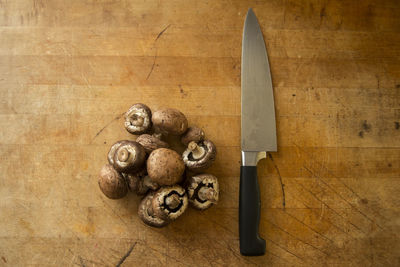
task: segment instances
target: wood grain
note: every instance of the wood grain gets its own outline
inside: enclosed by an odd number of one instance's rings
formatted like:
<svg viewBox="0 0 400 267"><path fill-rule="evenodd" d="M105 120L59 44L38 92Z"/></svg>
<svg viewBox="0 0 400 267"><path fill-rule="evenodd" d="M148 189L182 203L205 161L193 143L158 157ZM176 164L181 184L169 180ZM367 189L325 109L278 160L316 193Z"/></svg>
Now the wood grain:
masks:
<svg viewBox="0 0 400 267"><path fill-rule="evenodd" d="M0 0L0 173L0 266L182 266L400 266L400 201L400 16L400 6L396 0L373 1L281 0L265 1L190 1L182 0L160 1L118 0L84 1ZM221 197L218 205L202 212L190 209L177 221L162 230L145 227L136 214L140 198L132 194L113 202L102 195L97 184L97 172L105 162L108 149L117 140L134 138L123 129L122 114L135 102L147 103L152 109L175 107L185 113L191 123L202 127L218 149L218 159L209 171L220 179ZM267 241L267 254L261 257L244 257L239 254L238 225L238 207L240 148L240 63L242 26L248 7L252 6L261 24L270 60L277 114L278 151L259 163L262 209L260 233Z"/></svg>

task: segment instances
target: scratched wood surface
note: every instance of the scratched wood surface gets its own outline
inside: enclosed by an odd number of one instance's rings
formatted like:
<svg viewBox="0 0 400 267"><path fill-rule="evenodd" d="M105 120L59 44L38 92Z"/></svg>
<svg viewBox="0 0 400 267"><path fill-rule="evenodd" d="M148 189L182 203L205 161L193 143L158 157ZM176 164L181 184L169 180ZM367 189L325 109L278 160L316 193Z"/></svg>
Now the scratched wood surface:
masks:
<svg viewBox="0 0 400 267"><path fill-rule="evenodd" d="M400 266L400 5L397 0L371 1L288 0L284 1L202 1L52 0L0 0L0 266L153 266L241 266L245 265L282 266ZM218 176L221 184L221 199L218 205L204 212L189 209L179 220L162 229L152 229L141 223L136 214L139 198L132 194L121 200L109 200L102 195L97 185L97 173L106 160L106 154L112 142L132 137L124 130L121 115L135 102L144 102L154 109L167 106L182 109L191 123L203 127L208 137L216 143L219 152L217 160L210 172ZM238 193L240 156L240 64L242 24L248 7L253 7L262 27L270 59L276 104L278 139L278 151L259 163L259 180L262 198L261 234L267 241L267 254L261 257L241 257L238 248Z"/></svg>

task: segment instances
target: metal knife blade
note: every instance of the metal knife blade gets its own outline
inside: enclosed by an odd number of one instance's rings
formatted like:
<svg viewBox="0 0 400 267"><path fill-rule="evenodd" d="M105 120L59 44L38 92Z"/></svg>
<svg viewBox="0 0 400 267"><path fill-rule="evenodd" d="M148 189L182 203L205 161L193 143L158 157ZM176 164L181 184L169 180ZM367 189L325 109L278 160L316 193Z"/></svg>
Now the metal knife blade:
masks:
<svg viewBox="0 0 400 267"><path fill-rule="evenodd" d="M239 217L240 252L244 255L250 256L263 255L266 249L266 241L259 236L260 206L260 195L257 174L257 163L260 158L266 158L266 151L277 151L277 146L273 90L269 65L266 49L262 33L256 17L250 8L245 19L242 44L242 57L241 80L242 93L241 108L241 138L242 164L240 172Z"/></svg>
<svg viewBox="0 0 400 267"><path fill-rule="evenodd" d="M259 24L255 15L250 8L245 19L242 47L241 84L242 91L241 108L241 147L242 151L277 151L276 131L274 101L273 90L268 59L265 45L262 33Z"/></svg>

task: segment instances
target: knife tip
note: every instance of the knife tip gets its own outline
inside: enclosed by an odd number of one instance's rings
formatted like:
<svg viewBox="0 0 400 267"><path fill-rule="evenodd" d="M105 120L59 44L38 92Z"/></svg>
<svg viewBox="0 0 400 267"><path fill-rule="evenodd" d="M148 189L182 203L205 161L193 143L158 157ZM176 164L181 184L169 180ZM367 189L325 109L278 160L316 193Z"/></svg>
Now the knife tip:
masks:
<svg viewBox="0 0 400 267"><path fill-rule="evenodd" d="M252 8L249 8L247 13L246 17L252 16L256 16L255 15Z"/></svg>

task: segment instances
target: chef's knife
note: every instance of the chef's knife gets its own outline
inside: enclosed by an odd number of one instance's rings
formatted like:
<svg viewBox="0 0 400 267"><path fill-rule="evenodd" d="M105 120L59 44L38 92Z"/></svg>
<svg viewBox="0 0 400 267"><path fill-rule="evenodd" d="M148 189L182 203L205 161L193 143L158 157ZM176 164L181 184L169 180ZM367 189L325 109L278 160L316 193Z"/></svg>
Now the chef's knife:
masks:
<svg viewBox="0 0 400 267"><path fill-rule="evenodd" d="M268 59L265 45L262 33L256 17L251 8L249 8L244 25L242 45L241 86L241 143L242 163L240 172L239 221L240 249L241 254L250 256L263 255L266 247L265 240L260 237L258 232L260 217L260 197L259 186L257 176L257 164L260 159L265 158L268 151L277 151L276 129L273 90Z"/></svg>

